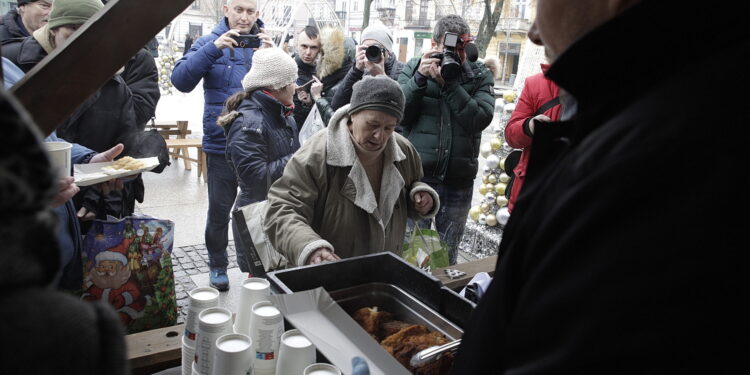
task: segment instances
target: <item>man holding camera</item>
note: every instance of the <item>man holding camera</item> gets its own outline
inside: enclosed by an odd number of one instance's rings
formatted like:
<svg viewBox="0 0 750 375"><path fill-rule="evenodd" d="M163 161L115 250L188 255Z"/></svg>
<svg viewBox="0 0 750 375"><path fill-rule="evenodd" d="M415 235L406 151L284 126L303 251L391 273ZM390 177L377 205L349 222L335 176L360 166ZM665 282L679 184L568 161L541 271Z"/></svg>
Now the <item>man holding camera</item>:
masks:
<svg viewBox="0 0 750 375"><path fill-rule="evenodd" d="M438 192L443 207L435 218L438 232L449 246L450 264L456 264L459 243L462 237L472 197L473 182L478 170L478 154L482 132L492 121L495 100L492 93L494 80L489 70L482 64L467 57L466 49L471 40L469 26L459 15L448 15L438 20L434 29L431 51L409 61L402 71L398 80L406 98L405 114L402 121L403 133L415 146L419 152L425 176L423 180ZM419 223L426 226L430 223Z"/></svg>
<svg viewBox="0 0 750 375"><path fill-rule="evenodd" d="M250 69L254 49L272 45L271 38L261 32L263 25L259 18L257 0L228 0L223 9L225 16L209 35L205 35L194 42L190 49L176 64L171 77L174 87L183 92L191 92L202 79L203 81L205 102L203 120L203 149L207 158L209 204L205 235L207 249L209 254L210 280L211 285L222 291L227 290L229 285L226 269L228 264L227 251L230 212L237 194L237 180L232 168L225 158L226 138L223 130L215 121L223 109L225 100L235 93L243 90L241 81Z"/></svg>
<svg viewBox="0 0 750 375"><path fill-rule="evenodd" d="M392 50L393 44L393 38L391 32L385 26L378 24L373 24L363 30L360 44L357 48L355 59L355 63L351 68L344 79L343 87L335 93L331 105L334 111L350 102L354 83L360 81L364 75L370 75L375 76L384 74L393 79L397 80L400 73L403 68L404 64L397 60Z"/></svg>

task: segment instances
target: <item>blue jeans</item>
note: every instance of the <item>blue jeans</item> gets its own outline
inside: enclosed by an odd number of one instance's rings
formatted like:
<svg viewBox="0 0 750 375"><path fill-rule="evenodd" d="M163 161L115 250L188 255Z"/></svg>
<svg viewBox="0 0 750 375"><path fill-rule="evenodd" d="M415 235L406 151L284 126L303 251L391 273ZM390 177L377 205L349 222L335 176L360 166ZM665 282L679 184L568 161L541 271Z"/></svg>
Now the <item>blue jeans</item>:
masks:
<svg viewBox="0 0 750 375"><path fill-rule="evenodd" d="M238 184L234 171L223 154L206 153L209 203L205 233L206 246L208 253L210 267L226 268L228 264L227 252L229 223L231 210L237 194Z"/></svg>
<svg viewBox="0 0 750 375"><path fill-rule="evenodd" d="M438 193L440 201L440 209L435 218L436 226L441 238L449 246L449 260L451 265L455 265L457 261L458 249L464 230L471 204L473 191L473 186L463 187L456 187L444 184L424 181L429 185ZM421 228L430 228L430 220L420 220L419 224ZM408 220L407 241L414 225L413 220Z"/></svg>

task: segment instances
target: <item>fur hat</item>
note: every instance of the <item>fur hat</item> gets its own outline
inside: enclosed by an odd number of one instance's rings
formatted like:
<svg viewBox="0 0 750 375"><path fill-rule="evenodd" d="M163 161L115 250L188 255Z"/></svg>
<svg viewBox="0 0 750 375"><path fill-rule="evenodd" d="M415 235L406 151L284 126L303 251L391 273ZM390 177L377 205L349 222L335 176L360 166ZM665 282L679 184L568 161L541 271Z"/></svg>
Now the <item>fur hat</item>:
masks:
<svg viewBox="0 0 750 375"><path fill-rule="evenodd" d="M370 39L375 40L383 46L387 51L392 51L393 43L393 38L390 31L385 26L378 24L373 24L364 29L362 32L360 40L361 45L362 41Z"/></svg>
<svg viewBox="0 0 750 375"><path fill-rule="evenodd" d="M70 25L82 25L92 16L105 6L100 0L56 0L49 15L48 27L51 30L61 26Z"/></svg>
<svg viewBox="0 0 750 375"><path fill-rule="evenodd" d="M245 76L242 81L242 86L247 93L261 88L274 89L279 89L295 82L297 78L297 65L293 58L278 47L258 49L253 55L251 69Z"/></svg>
<svg viewBox="0 0 750 375"><path fill-rule="evenodd" d="M367 76L353 85L353 91L348 112L350 115L362 110L368 109L380 111L396 117L400 124L404 113L405 97L398 83L392 79L383 75L379 76Z"/></svg>

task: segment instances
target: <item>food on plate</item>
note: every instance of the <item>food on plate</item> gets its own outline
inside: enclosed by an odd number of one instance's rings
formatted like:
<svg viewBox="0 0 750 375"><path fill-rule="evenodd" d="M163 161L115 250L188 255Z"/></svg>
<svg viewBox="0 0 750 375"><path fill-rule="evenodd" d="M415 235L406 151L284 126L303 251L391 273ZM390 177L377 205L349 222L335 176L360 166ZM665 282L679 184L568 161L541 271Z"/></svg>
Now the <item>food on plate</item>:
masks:
<svg viewBox="0 0 750 375"><path fill-rule="evenodd" d="M145 167L146 163L140 160L133 158L129 156L126 156L120 159L119 159L114 162L109 166L102 169L109 169L117 171L131 171L140 169Z"/></svg>
<svg viewBox="0 0 750 375"><path fill-rule="evenodd" d="M448 343L449 339L439 332L430 332L426 326L395 320L392 313L378 309L378 307L364 307L354 312L352 316L357 323L379 342L381 346L406 368L414 374L425 375L448 374L453 363L454 357L453 353L445 353L437 360L416 368L410 366L410 361L413 355L424 349Z"/></svg>

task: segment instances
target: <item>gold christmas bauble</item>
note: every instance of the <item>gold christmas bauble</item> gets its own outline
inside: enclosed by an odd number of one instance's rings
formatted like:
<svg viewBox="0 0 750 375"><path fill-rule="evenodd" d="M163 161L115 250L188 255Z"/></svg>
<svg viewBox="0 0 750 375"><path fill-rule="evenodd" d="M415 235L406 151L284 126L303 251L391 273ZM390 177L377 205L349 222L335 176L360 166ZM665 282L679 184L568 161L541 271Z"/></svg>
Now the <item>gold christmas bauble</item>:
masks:
<svg viewBox="0 0 750 375"><path fill-rule="evenodd" d="M486 194L488 190L488 186L484 184L481 184L478 189L478 190L481 195L485 195Z"/></svg>
<svg viewBox="0 0 750 375"><path fill-rule="evenodd" d="M490 174L492 175L488 176L488 180L490 184L496 184L498 181L497 176L494 174Z"/></svg>
<svg viewBox="0 0 750 375"><path fill-rule="evenodd" d="M497 225L498 223L496 216L493 214L487 214L485 220L486 224L493 227Z"/></svg>
<svg viewBox="0 0 750 375"><path fill-rule="evenodd" d="M482 203L480 206L481 211L485 213L488 212L490 207L489 204L485 203Z"/></svg>
<svg viewBox="0 0 750 375"><path fill-rule="evenodd" d="M501 195L497 197L496 202L499 207L504 207L508 204L508 200L505 196Z"/></svg>
<svg viewBox="0 0 750 375"><path fill-rule="evenodd" d="M501 173L498 179L499 179L499 181L503 183L507 183L510 179L510 177L509 175L505 173Z"/></svg>
<svg viewBox="0 0 750 375"><path fill-rule="evenodd" d="M469 214L470 218L474 221L478 221L479 217L480 214L482 213L480 208L479 206L475 206L470 209Z"/></svg>
<svg viewBox="0 0 750 375"><path fill-rule="evenodd" d="M508 184L500 183L494 186L494 188L495 192L499 195L504 195Z"/></svg>
<svg viewBox="0 0 750 375"><path fill-rule="evenodd" d="M505 170L505 166L506 158L504 158L500 160L499 164L499 168L503 170L504 172Z"/></svg>
<svg viewBox="0 0 750 375"><path fill-rule="evenodd" d="M502 141L498 138L495 138L490 140L490 144L492 151L496 151L500 149L502 145Z"/></svg>
<svg viewBox="0 0 750 375"><path fill-rule="evenodd" d="M485 184L489 183L489 181L488 176L483 176L482 178L482 182Z"/></svg>

